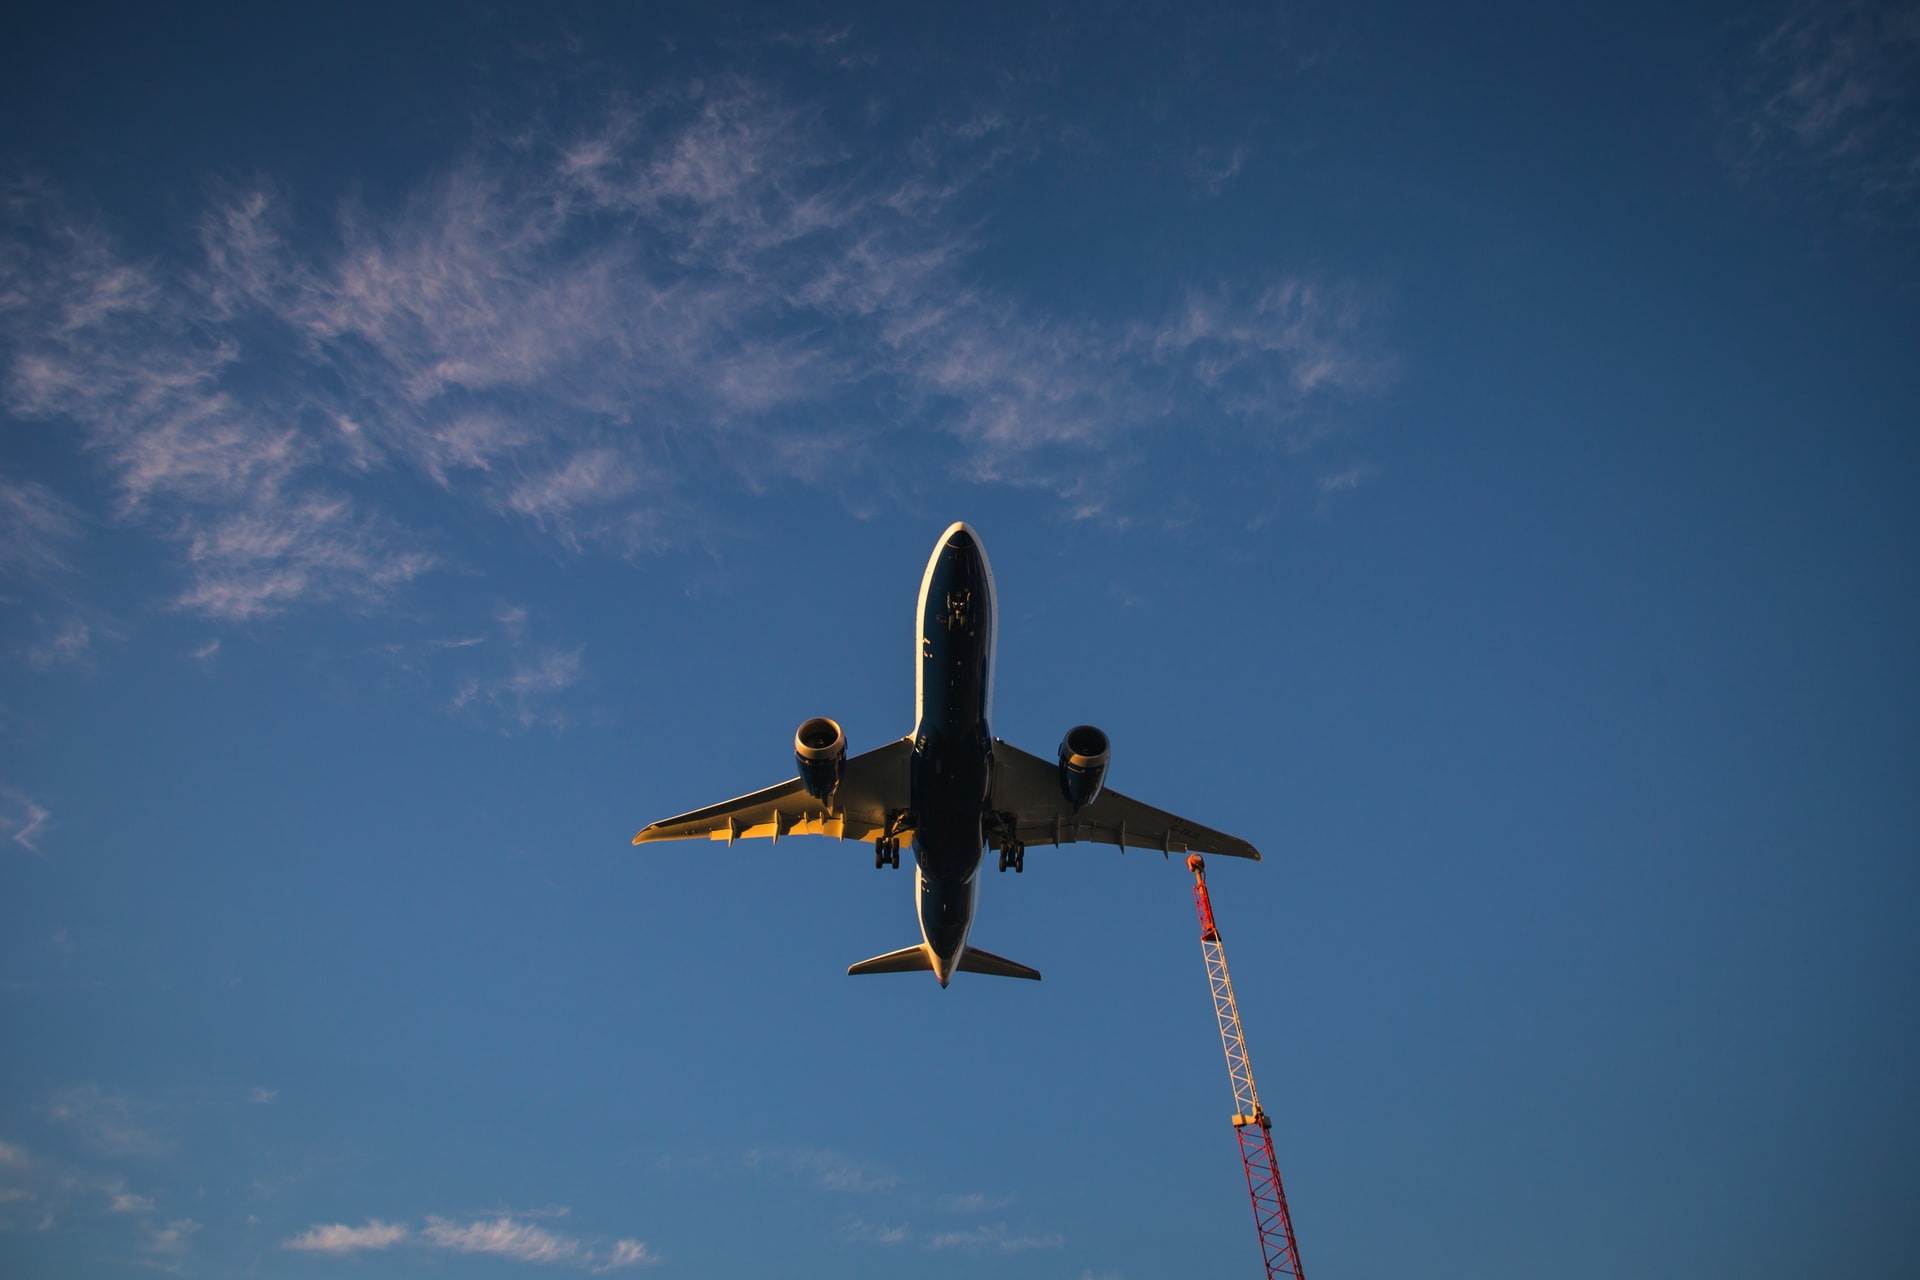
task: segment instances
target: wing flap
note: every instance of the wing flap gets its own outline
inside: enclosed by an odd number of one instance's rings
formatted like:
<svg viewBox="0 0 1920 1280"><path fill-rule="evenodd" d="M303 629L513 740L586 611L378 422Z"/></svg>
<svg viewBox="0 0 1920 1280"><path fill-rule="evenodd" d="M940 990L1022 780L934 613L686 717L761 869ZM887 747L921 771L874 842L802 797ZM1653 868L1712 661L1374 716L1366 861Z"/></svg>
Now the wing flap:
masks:
<svg viewBox="0 0 1920 1280"><path fill-rule="evenodd" d="M664 840L702 838L728 841L749 838L779 838L786 835L822 835L862 841L906 834L903 816L910 803L909 761L912 743L904 738L849 759L831 809L806 791L798 777L734 799L651 824L633 838L634 845Z"/></svg>
<svg viewBox="0 0 1920 1280"><path fill-rule="evenodd" d="M1093 803L1075 811L1060 788L1057 764L995 739L992 806L1002 830L1025 845L1100 843L1126 849L1149 849L1168 855L1195 852L1262 860L1259 851L1248 842L1133 799L1110 789L1104 789Z"/></svg>

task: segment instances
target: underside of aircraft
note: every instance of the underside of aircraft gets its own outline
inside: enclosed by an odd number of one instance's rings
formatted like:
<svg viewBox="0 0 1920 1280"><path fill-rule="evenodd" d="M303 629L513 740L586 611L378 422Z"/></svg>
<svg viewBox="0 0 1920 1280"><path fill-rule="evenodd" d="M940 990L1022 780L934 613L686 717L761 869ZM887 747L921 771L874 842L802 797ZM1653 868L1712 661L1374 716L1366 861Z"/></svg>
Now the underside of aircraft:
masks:
<svg viewBox="0 0 1920 1280"><path fill-rule="evenodd" d="M796 777L759 791L655 823L636 834L632 843L698 838L714 840L820 835L872 843L876 867L898 867L903 841L913 850L921 943L853 964L848 974L930 971L944 988L955 971L1038 980L1039 971L968 945L984 848L997 848L999 871L1022 872L1027 847L1090 843L1173 854L1206 853L1260 860L1259 851L1242 840L1132 799L1103 786L1111 752L1106 733L1088 724L1069 729L1051 761L992 737L989 725L998 616L992 574L978 537L966 524L957 522L943 533L924 574L916 617L916 722L913 734L850 758L839 723L823 717L804 721L795 735Z"/></svg>

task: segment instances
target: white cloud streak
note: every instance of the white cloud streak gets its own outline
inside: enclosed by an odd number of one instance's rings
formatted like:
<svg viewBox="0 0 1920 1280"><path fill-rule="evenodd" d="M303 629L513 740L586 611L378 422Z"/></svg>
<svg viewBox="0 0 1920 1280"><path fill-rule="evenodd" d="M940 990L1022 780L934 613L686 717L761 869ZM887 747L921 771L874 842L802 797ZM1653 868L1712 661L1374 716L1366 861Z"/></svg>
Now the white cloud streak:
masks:
<svg viewBox="0 0 1920 1280"><path fill-rule="evenodd" d="M1144 461L1198 431L1303 446L1353 397L1374 394L1392 378L1356 291L1286 278L1242 294L1196 292L1168 315L1121 322L1046 314L973 278L979 231L949 211L957 194L993 183L1027 143L996 114L938 127L881 154L826 128L820 114L733 76L617 97L590 126L566 133L531 125L476 145L390 211L348 206L328 228L304 225L302 206L270 182L224 192L201 214L192 256L134 259L100 224L41 186L17 185L5 195L8 232L0 238L0 334L9 355L0 394L15 417L71 422L114 486L113 519L151 532L172 547L183 579L174 606L222 622L248 622L319 602L372 608L450 559L424 513L449 500L525 524L571 549L651 550L715 493L862 477L910 455L980 481L1057 493L1064 513L1097 515L1156 478ZM42 575L63 566L77 517L36 481L0 485L5 563ZM830 49L845 35L805 37ZM1223 183L1245 157L1226 157Z"/></svg>
<svg viewBox="0 0 1920 1280"><path fill-rule="evenodd" d="M654 1265L660 1260L643 1242L628 1237L616 1241L613 1247L604 1260L591 1268L594 1273L603 1273L639 1265Z"/></svg>
<svg viewBox="0 0 1920 1280"><path fill-rule="evenodd" d="M573 1262L581 1256L582 1247L579 1241L552 1232L535 1224L520 1222L504 1216L495 1219L460 1223L430 1216L422 1235L434 1246L459 1253L495 1255L533 1263Z"/></svg>
<svg viewBox="0 0 1920 1280"><path fill-rule="evenodd" d="M410 1234L408 1226L373 1219L358 1228L337 1224L316 1226L304 1233L284 1242L283 1248L295 1251L340 1255L366 1251L384 1250L407 1239Z"/></svg>
<svg viewBox="0 0 1920 1280"><path fill-rule="evenodd" d="M417 1233L406 1224L373 1219L358 1227L338 1223L318 1225L282 1243L284 1250L340 1256L415 1244L461 1254L494 1256L537 1265L559 1264L601 1273L659 1262L659 1258L643 1241L620 1237L609 1246L599 1247L507 1213L494 1217L461 1221L430 1215ZM565 1210L529 1216L566 1217Z"/></svg>
<svg viewBox="0 0 1920 1280"><path fill-rule="evenodd" d="M12 844L37 858L44 858L45 854L37 842L41 833L51 822L52 814L25 794L11 787L0 785L0 803L4 803L4 809L0 809L0 827L12 828L7 837Z"/></svg>

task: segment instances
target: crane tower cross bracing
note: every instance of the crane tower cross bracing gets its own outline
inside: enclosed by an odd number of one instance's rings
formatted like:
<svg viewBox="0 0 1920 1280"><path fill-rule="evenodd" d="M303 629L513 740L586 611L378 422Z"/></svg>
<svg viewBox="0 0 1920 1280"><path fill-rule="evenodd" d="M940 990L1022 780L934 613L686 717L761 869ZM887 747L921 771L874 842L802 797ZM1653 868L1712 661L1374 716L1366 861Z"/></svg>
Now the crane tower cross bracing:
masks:
<svg viewBox="0 0 1920 1280"><path fill-rule="evenodd" d="M1271 1137L1271 1121L1259 1103L1236 1003L1205 880L1203 859L1195 853L1187 861L1196 878L1194 896L1202 933L1202 948L1235 1101L1233 1118L1268 1278L1287 1277L1304 1280L1297 1245Z"/></svg>

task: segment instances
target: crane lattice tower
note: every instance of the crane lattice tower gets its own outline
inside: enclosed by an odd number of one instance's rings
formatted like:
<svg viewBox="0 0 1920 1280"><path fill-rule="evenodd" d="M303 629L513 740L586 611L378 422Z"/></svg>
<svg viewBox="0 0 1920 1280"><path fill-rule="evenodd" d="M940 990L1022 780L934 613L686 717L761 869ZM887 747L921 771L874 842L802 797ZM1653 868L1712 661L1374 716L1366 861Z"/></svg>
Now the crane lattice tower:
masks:
<svg viewBox="0 0 1920 1280"><path fill-rule="evenodd" d="M1274 1149L1269 1118L1259 1102L1236 1002L1205 879L1203 859L1195 853L1187 861L1196 878L1194 897L1200 922L1203 954L1235 1100L1233 1119L1268 1278L1287 1277L1304 1280L1298 1249Z"/></svg>

